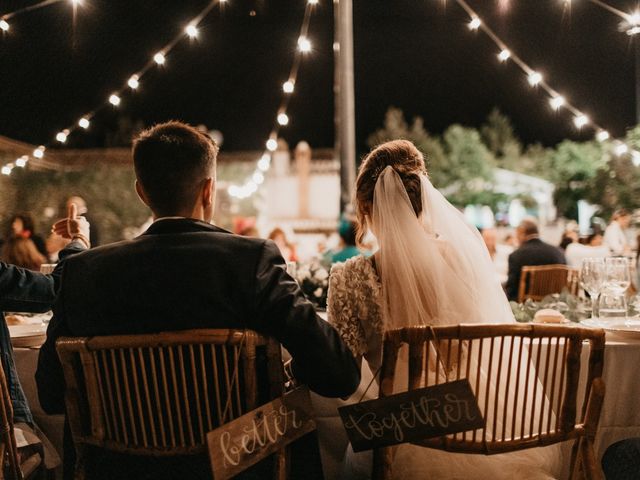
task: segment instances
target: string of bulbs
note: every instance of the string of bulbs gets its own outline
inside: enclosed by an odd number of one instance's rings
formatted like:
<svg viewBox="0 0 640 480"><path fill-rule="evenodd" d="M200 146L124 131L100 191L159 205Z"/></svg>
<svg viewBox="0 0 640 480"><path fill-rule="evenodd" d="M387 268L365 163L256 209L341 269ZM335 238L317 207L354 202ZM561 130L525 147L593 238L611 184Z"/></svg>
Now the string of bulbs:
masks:
<svg viewBox="0 0 640 480"><path fill-rule="evenodd" d="M41 9L41 8L66 1L67 0L44 0L38 3L21 8L12 12L0 15L0 31L4 32L8 32L10 29L10 25L9 20L19 15L36 10ZM75 7L82 4L82 0L70 0L70 3Z"/></svg>
<svg viewBox="0 0 640 480"><path fill-rule="evenodd" d="M307 0L304 16L297 43L297 47L288 78L282 85L283 96L276 116L276 122L265 144L266 150L257 163L251 178L241 186L233 185L229 186L229 193L233 196L239 198L245 198L252 195L264 181L264 173L270 168L271 158L271 153L277 149L277 138L280 128L286 126L289 122L289 118L286 112L291 95L294 90L302 55L312 51L312 44L307 35L312 11L320 0ZM71 133L80 130L86 130L91 126L91 121L96 114L109 105L113 107L119 107L125 92L129 91L134 92L140 85L141 79L152 67L164 65L167 57L170 52L185 36L191 39L196 39L199 33L198 25L217 4L223 4L228 0L213 0L188 23L184 29L166 44L140 69L129 77L122 87L110 94L107 100L83 116L74 124L58 132L55 137L56 142L64 144ZM25 168L30 159L30 155L23 155L14 161L5 165L0 169L0 173L4 175L10 175L14 168ZM34 158L41 159L45 158L46 146L40 145L31 153Z"/></svg>
<svg viewBox="0 0 640 480"><path fill-rule="evenodd" d="M477 12L470 7L466 0L455 0L458 5L466 11L470 18L468 25L470 31L482 31L495 43L499 50L497 57L502 62L512 61L526 74L529 85L533 88L540 88L549 94L549 106L556 111L564 108L573 114L573 123L578 130L588 126L592 127L595 131L595 137L600 143L610 139L609 131L599 125L581 110L571 103L545 80L542 74L534 69L508 47L486 23L482 21ZM634 164L640 165L640 152L632 149L627 144L620 140L616 140L613 144L613 151L617 156L631 154ZM596 2L600 0L589 0Z"/></svg>

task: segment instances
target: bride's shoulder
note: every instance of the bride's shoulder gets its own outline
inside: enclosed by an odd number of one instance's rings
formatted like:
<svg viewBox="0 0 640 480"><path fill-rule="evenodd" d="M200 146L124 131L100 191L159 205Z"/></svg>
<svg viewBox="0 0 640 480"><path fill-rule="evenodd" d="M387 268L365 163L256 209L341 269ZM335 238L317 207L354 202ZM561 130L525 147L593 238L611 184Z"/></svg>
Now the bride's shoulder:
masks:
<svg viewBox="0 0 640 480"><path fill-rule="evenodd" d="M331 277L347 280L356 279L360 281L371 279L377 279L371 258L366 257L363 255L359 255L348 259L344 262L340 262L333 265L330 273Z"/></svg>

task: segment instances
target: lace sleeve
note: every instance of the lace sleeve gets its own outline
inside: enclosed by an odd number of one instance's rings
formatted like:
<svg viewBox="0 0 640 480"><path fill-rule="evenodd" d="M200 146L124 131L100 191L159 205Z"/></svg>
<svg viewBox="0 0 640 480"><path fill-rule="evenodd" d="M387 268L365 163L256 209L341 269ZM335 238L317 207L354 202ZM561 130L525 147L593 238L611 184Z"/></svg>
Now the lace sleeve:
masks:
<svg viewBox="0 0 640 480"><path fill-rule="evenodd" d="M363 327L358 317L358 310L352 290L353 285L349 285L349 271L345 268L345 264L339 263L332 267L329 281L328 298L327 304L328 320L338 332L355 357L359 357L363 355L367 352L367 346L365 334Z"/></svg>

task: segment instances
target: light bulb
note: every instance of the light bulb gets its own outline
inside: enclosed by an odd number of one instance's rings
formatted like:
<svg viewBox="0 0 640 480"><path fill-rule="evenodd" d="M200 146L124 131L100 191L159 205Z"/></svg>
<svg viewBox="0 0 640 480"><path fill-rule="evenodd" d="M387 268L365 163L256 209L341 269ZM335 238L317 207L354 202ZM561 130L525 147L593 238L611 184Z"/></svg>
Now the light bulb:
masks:
<svg viewBox="0 0 640 480"><path fill-rule="evenodd" d="M15 163L17 167L24 168L26 165L28 161L28 156L25 155L17 159Z"/></svg>
<svg viewBox="0 0 640 480"><path fill-rule="evenodd" d="M88 129L90 125L90 122L88 118L84 117L82 117L78 122L78 124L81 128L86 129Z"/></svg>
<svg viewBox="0 0 640 480"><path fill-rule="evenodd" d="M114 93L109 98L109 102L114 106L118 106L121 102L121 100L119 96L118 95Z"/></svg>
<svg viewBox="0 0 640 480"><path fill-rule="evenodd" d="M579 114L574 117L574 122L575 126L579 129L588 124L589 120L588 116L587 116L583 114Z"/></svg>
<svg viewBox="0 0 640 480"><path fill-rule="evenodd" d="M65 130L58 132L55 137L57 141L61 143L65 143L67 139L68 133L69 135L69 131L70 130L66 129Z"/></svg>
<svg viewBox="0 0 640 480"><path fill-rule="evenodd" d="M620 156L626 154L628 151L628 147L626 144L622 143L619 144L614 147L614 153L618 156Z"/></svg>
<svg viewBox="0 0 640 480"><path fill-rule="evenodd" d="M596 139L600 142L603 142L609 139L610 137L610 135L608 131L604 130L599 130L596 135Z"/></svg>
<svg viewBox="0 0 640 480"><path fill-rule="evenodd" d="M285 126L289 123L289 119L286 113L282 112L278 114L277 119L278 124L282 125L280 126Z"/></svg>
<svg viewBox="0 0 640 480"><path fill-rule="evenodd" d="M468 27L471 30L476 30L480 27L481 23L481 20L477 17L475 17L469 22Z"/></svg>
<svg viewBox="0 0 640 480"><path fill-rule="evenodd" d="M190 38L195 39L198 35L198 30L196 26L192 24L190 24L185 28L185 32Z"/></svg>
<svg viewBox="0 0 640 480"><path fill-rule="evenodd" d="M71 0L71 3L75 6L82 5L82 0Z"/></svg>
<svg viewBox="0 0 640 480"><path fill-rule="evenodd" d="M165 62L165 57L163 53L161 52L159 52L154 55L153 60L159 65L163 65Z"/></svg>
<svg viewBox="0 0 640 480"><path fill-rule="evenodd" d="M308 3L311 5L318 5L319 1L320 0L308 0Z"/></svg>
<svg viewBox="0 0 640 480"><path fill-rule="evenodd" d="M301 52L306 53L310 52L312 49L311 43L309 39L305 36L300 36L298 40L298 47Z"/></svg>
<svg viewBox="0 0 640 480"><path fill-rule="evenodd" d="M528 81L531 86L537 86L542 80L542 75L538 72L533 71L528 77Z"/></svg>
<svg viewBox="0 0 640 480"><path fill-rule="evenodd" d="M257 165L259 170L263 172L265 172L269 169L271 158L270 160L270 155L266 154L264 154L258 162Z"/></svg>
<svg viewBox="0 0 640 480"><path fill-rule="evenodd" d="M139 87L139 76L135 74L129 78L129 79L127 83L130 88L135 90L136 89Z"/></svg>
<svg viewBox="0 0 640 480"><path fill-rule="evenodd" d="M277 144L277 140L273 138L270 138L266 143L266 148L270 151L276 151L278 145Z"/></svg>
<svg viewBox="0 0 640 480"><path fill-rule="evenodd" d="M292 93L294 90L294 82L290 80L284 82L282 88L285 93Z"/></svg>
<svg viewBox="0 0 640 480"><path fill-rule="evenodd" d="M640 24L640 11L635 11L628 15L627 19L629 24L636 26Z"/></svg>
<svg viewBox="0 0 640 480"><path fill-rule="evenodd" d="M229 185L228 191L229 195L233 197L238 197L240 192L239 193L240 188L235 185L231 185L230 187Z"/></svg>
<svg viewBox="0 0 640 480"><path fill-rule="evenodd" d="M258 171L253 174L252 179L257 185L261 185L264 181L264 175L260 172Z"/></svg>
<svg viewBox="0 0 640 480"><path fill-rule="evenodd" d="M10 166L6 165L3 168L2 166L1 173L4 175L10 175L12 170L12 169Z"/></svg>
<svg viewBox="0 0 640 480"><path fill-rule="evenodd" d="M0 30L6 32L10 29L10 25L9 24L6 20L2 19L1 21L0 19Z"/></svg>
<svg viewBox="0 0 640 480"><path fill-rule="evenodd" d="M632 161L635 167L640 166L640 152L634 150L632 152L631 151Z"/></svg>
<svg viewBox="0 0 640 480"><path fill-rule="evenodd" d="M40 146L33 151L33 155L34 157L39 159L44 157L45 146Z"/></svg>
<svg viewBox="0 0 640 480"><path fill-rule="evenodd" d="M511 52L507 49L503 49L498 55L499 60L503 62L509 59L511 55Z"/></svg>
<svg viewBox="0 0 640 480"><path fill-rule="evenodd" d="M565 98L562 96L558 95L550 99L549 102L551 106L554 110L557 110L565 104Z"/></svg>

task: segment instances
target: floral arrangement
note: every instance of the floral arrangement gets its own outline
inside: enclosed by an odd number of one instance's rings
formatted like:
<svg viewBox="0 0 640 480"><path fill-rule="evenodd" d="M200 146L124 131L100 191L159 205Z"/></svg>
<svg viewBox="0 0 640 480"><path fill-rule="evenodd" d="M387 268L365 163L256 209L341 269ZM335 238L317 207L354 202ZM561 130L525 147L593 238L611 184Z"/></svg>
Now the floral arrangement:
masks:
<svg viewBox="0 0 640 480"><path fill-rule="evenodd" d="M510 302L511 308L517 322L531 322L534 318L536 312L542 309L552 309L561 313L569 320L573 322L579 322L589 317L591 313L591 309L590 300L581 298L570 293L566 290L560 293L548 295L538 302L528 299L524 303Z"/></svg>
<svg viewBox="0 0 640 480"><path fill-rule="evenodd" d="M308 262L298 264L296 271L295 277L307 298L319 308L326 309L329 278L329 272L321 263L317 258Z"/></svg>

